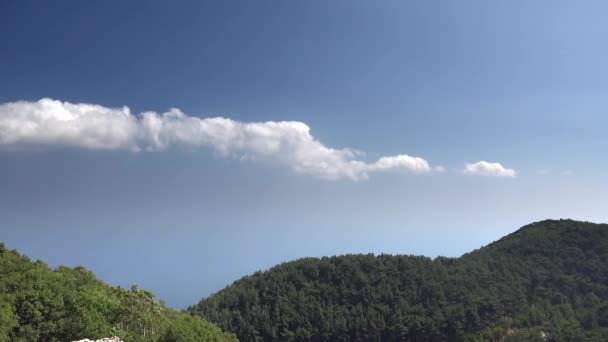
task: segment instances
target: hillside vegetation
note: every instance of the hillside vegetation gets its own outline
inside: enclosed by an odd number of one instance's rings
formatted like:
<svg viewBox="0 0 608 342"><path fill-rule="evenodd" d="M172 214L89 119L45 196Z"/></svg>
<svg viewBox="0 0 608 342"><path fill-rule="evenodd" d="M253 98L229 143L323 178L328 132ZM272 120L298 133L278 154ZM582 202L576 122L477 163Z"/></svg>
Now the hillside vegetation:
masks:
<svg viewBox="0 0 608 342"><path fill-rule="evenodd" d="M130 289L111 287L96 279L91 272L82 267L70 268L62 266L54 270L41 261L33 262L27 257L7 249L0 243L0 342L30 342L34 341L49 342L62 342L116 335L128 342L159 341L157 342L236 341L236 337L232 334L222 332L218 327L198 317L193 317L189 314L176 311L165 307L155 300L152 293L134 286Z"/></svg>
<svg viewBox="0 0 608 342"><path fill-rule="evenodd" d="M267 271L242 278L230 286L193 306L189 310L217 324L223 329L235 332L241 341L541 341L608 341L608 226L569 220L549 220L531 224L487 246L458 258L379 255L352 255L318 258L307 258L279 265Z"/></svg>

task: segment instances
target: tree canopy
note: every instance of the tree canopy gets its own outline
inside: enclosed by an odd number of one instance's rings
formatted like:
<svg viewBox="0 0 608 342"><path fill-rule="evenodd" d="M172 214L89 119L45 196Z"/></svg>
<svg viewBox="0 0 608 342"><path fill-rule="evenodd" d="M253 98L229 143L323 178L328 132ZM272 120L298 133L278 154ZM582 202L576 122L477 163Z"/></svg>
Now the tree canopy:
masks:
<svg viewBox="0 0 608 342"><path fill-rule="evenodd" d="M41 261L32 262L28 257L7 249L0 243L0 342L29 342L33 341L56 342L63 342L88 338L98 338L110 336L117 336L129 342L218 341L237 341L233 334L223 332L215 325L199 317L167 308L157 301L152 293L134 286L129 289L118 287L111 287L96 279L91 272L82 267L71 268L63 266L53 270Z"/></svg>
<svg viewBox="0 0 608 342"><path fill-rule="evenodd" d="M457 258L390 255L351 255L317 258L307 258L282 264L240 279L230 286L189 308L190 312L202 316L226 330L235 332L241 341L541 341L608 340L608 226L569 220L548 220L529 225L487 246Z"/></svg>

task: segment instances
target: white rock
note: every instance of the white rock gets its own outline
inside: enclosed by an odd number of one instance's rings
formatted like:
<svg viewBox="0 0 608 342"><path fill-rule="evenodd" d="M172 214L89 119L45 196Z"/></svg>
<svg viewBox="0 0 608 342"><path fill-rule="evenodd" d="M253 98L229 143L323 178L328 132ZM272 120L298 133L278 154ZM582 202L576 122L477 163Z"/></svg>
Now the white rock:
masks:
<svg viewBox="0 0 608 342"><path fill-rule="evenodd" d="M115 337L108 338L104 338L97 340L93 340L85 339L71 342L125 342L119 339L121 338L115 336Z"/></svg>

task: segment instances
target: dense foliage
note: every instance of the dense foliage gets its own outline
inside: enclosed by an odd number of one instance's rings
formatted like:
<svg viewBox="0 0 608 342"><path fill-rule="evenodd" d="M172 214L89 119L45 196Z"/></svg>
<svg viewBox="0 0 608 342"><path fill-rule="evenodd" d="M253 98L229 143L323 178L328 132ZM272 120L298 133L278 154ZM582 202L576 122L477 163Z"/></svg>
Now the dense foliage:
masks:
<svg viewBox="0 0 608 342"><path fill-rule="evenodd" d="M70 268L62 266L54 270L41 261L31 262L27 257L6 249L0 243L0 342L65 341L116 336L130 342L156 341L163 342L186 341L236 341L236 337L232 334L223 333L218 327L198 317L166 308L154 299L153 294L134 286L130 289L111 287L96 279L92 273L82 267Z"/></svg>
<svg viewBox="0 0 608 342"><path fill-rule="evenodd" d="M525 227L487 246L458 258L429 258L416 256L358 255L303 259L279 265L269 270L248 276L190 308L191 312L198 314L227 330L235 332L242 341L498 341L542 340L551 341L608 341L608 226L567 220L537 222Z"/></svg>

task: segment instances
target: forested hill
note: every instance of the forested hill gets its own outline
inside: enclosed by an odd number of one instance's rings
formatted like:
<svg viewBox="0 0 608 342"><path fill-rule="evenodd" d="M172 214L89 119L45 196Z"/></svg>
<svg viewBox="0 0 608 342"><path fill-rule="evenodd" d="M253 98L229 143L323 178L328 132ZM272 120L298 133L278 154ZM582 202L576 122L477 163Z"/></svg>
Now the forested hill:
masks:
<svg viewBox="0 0 608 342"><path fill-rule="evenodd" d="M179 312L165 307L155 300L151 293L134 286L130 289L111 287L96 279L91 272L82 267L71 268L63 267L53 270L41 261L33 262L27 257L7 249L0 243L0 342L64 342L89 338L97 339L106 336L119 336L122 340L130 342L147 341L169 342L222 341L237 341L233 334L223 332L216 326L198 317L193 317L187 313Z"/></svg>
<svg viewBox="0 0 608 342"><path fill-rule="evenodd" d="M242 341L523 341L608 341L608 226L569 220L548 220L529 225L487 246L458 258L379 255L353 255L303 259L279 265L269 270L245 277L189 309L225 329L236 333Z"/></svg>

